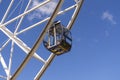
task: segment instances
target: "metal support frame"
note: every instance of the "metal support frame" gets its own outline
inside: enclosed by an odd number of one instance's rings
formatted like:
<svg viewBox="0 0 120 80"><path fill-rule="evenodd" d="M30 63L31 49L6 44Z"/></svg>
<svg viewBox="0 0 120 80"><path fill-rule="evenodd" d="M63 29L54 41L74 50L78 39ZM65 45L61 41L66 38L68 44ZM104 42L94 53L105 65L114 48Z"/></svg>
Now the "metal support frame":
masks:
<svg viewBox="0 0 120 80"><path fill-rule="evenodd" d="M0 78L6 79L9 80L15 80L17 77L21 72L25 66L31 58L32 56L39 60L39 61L43 62L43 66L42 67L35 77L34 76L34 80L39 80L49 66L56 56L55 54L51 53L48 58L49 59L45 60L36 53L36 51L38 48L45 35L49 28L52 23L56 17L56 16L66 12L74 8L75 8L75 10L71 18L71 19L68 24L67 27L70 30L72 28L73 24L75 21L77 17L81 7L83 3L83 0L78 0L74 5L67 8L61 11L59 11L64 0L59 0L58 4L55 9L51 17L45 18L45 19L38 22L24 29L19 32L18 31L19 28L25 15L26 15L40 7L50 2L52 0L46 0L41 3L38 5L34 7L29 10L28 9L29 6L32 0L29 0L28 4L24 12L16 17L6 22L5 21L6 18L14 1L15 0L11 0L10 5L9 5L7 10L0 24L0 30L9 37L9 38L5 44L0 48L0 51L2 51L7 44L12 40L11 51L11 56L9 61L9 65L8 67L1 53L0 54L0 61L4 69L7 76L8 77L5 77L1 75ZM35 43L33 47L31 48L28 47L27 44L26 44L19 38L16 36L39 25L47 21L48 21L48 22L46 26L40 35L38 39ZM15 42L27 55L25 59L23 61L19 67L13 75L10 74L12 56L14 44ZM6 26L11 23L20 18L20 20L15 31L13 32L10 31Z"/></svg>

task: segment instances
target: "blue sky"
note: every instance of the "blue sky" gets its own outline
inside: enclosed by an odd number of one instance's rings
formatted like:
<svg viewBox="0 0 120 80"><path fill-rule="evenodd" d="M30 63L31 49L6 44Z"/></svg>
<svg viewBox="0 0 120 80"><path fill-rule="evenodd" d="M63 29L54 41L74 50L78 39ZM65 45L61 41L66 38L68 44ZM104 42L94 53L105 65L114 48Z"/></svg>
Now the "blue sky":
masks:
<svg viewBox="0 0 120 80"><path fill-rule="evenodd" d="M94 0L85 0L81 10L75 23L71 31L72 33L73 40L72 49L70 52L60 56L56 57L55 59L42 77L42 79L40 80L120 80L120 48L120 36L119 38L120 32L120 8L119 6L120 0L98 0L100 1ZM35 59L33 57L19 76L17 80L33 80L33 76L34 77L36 72L41 68L41 64ZM19 29L19 31L24 28L35 23L36 22L48 16L52 12L46 13L48 12L41 13L44 12L40 9L39 9L34 12L26 16L21 26L24 26ZM30 47L32 47L40 32L45 24L46 23L43 23L40 28L39 26L18 36L21 39ZM15 45L14 54L15 58L13 58L13 62L12 73L14 73L14 72L18 65L19 65L26 55L17 45ZM9 2L8 0L0 0L0 19L2 19L2 17ZM66 25L70 15L72 11L57 17L57 19L59 19ZM49 52L44 48L42 44L41 44L39 49L36 51L45 58L48 56ZM7 61L8 63L9 50L10 52L11 41L2 52L2 53L4 57ZM0 30L0 36L1 41L0 42L0 47L7 39L7 38ZM68 6L73 4L73 0L65 0L65 3L62 8L63 9ZM16 22L12 22L14 23L8 25L7 27L12 31L14 31ZM6 19L6 21L16 16L18 12L17 12L20 7L19 6L15 13L13 15ZM2 68L0 63L0 75L5 75ZM23 6L25 6L28 0L25 0ZM17 1L15 1L15 4L17 4ZM31 7L34 6L32 3ZM14 7L12 7L13 11ZM24 8L20 9L23 10Z"/></svg>

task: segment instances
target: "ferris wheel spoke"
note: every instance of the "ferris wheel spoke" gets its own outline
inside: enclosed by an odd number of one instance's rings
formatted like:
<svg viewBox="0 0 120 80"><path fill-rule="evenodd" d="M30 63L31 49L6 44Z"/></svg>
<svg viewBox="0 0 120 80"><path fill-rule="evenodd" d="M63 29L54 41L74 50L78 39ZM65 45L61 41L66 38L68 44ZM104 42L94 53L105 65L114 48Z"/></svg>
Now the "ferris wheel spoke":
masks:
<svg viewBox="0 0 120 80"><path fill-rule="evenodd" d="M20 27L21 24L24 18L24 16L22 16L15 30L14 34L16 34L16 33ZM29 0L29 1L26 7L24 12L26 12L28 9L32 1L33 0Z"/></svg>
<svg viewBox="0 0 120 80"><path fill-rule="evenodd" d="M25 12L10 20L3 24L5 26L18 19L21 18L21 17L26 15L33 11L46 4L51 1L49 0L45 0L45 1L36 6Z"/></svg>
<svg viewBox="0 0 120 80"><path fill-rule="evenodd" d="M12 6L14 2L14 0L11 0L11 1L5 14L2 19L1 23L5 23L4 22Z"/></svg>

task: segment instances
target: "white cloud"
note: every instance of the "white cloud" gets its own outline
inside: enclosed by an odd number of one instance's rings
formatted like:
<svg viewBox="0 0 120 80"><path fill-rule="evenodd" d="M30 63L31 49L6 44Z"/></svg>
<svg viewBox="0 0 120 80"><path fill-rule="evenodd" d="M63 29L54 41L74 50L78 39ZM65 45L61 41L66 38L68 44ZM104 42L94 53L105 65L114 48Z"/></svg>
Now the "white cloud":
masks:
<svg viewBox="0 0 120 80"><path fill-rule="evenodd" d="M102 17L103 20L107 20L113 24L116 24L116 21L114 20L114 16L110 13L108 11L104 11L106 12L103 12Z"/></svg>
<svg viewBox="0 0 120 80"><path fill-rule="evenodd" d="M47 16L51 14L54 10L57 4L58 3L54 0L41 7L35 10L33 13L29 14L28 19L31 20L35 18L38 18L39 19L43 17L43 16ZM31 8L41 3L39 0L33 0L30 8Z"/></svg>
<svg viewBox="0 0 120 80"><path fill-rule="evenodd" d="M2 1L3 0L0 0L0 4Z"/></svg>
<svg viewBox="0 0 120 80"><path fill-rule="evenodd" d="M41 18L41 14L40 13L35 11L36 12L32 12L34 13L28 15L28 20L30 20L30 21L37 18L40 19Z"/></svg>

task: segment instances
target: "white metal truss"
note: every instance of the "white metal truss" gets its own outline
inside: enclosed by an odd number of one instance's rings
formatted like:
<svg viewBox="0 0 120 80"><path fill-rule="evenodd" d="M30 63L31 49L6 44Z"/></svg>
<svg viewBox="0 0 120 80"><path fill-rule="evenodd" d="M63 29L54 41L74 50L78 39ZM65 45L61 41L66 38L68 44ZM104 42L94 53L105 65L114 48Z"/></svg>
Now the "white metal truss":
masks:
<svg viewBox="0 0 120 80"><path fill-rule="evenodd" d="M28 62L30 61L31 57L33 57L40 61L40 62L44 64L43 65L38 72L34 78L34 80L39 80L42 76L46 70L49 66L50 64L56 56L55 54L51 53L47 59L48 60L43 59L42 57L38 55L36 51L40 45L40 44L43 40L44 37L50 26L53 22L55 18L59 15L69 11L69 10L74 9L75 9L73 14L72 15L72 16L68 23L67 28L70 30L72 28L73 24L75 21L77 17L81 7L83 3L83 0L75 0L75 4L61 11L60 12L60 7L61 9L63 2L64 4L64 0L58 0L58 2L56 8L55 7L54 11L51 16L44 19L32 25L25 28L18 32L18 30L20 27L23 20L26 15L50 2L52 0L46 0L34 7L30 9L28 9L32 1L33 0L29 0L27 5L23 13L10 20L6 22L5 23L5 19L6 19L11 8L13 6L14 0L11 0L11 1L0 23L0 29L9 39L4 43L0 49L0 63L1 63L4 70L6 74L6 76L0 75L0 78L7 80L16 80L16 79L19 75ZM43 30L38 38L38 39L35 43L31 49L23 40L21 40L18 36L18 35L31 29L41 24L47 21L48 21L46 25L43 29ZM11 69L13 60L11 59L13 58L14 44L15 44L23 50L26 54L27 55L23 61L13 75L12 73L11 75ZM2 55L3 54L2 51L8 44L11 40L12 41L11 46L9 62L9 64L6 63L6 61ZM18 19L20 19L14 32L10 31L6 26L13 22L17 20Z"/></svg>

